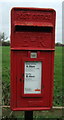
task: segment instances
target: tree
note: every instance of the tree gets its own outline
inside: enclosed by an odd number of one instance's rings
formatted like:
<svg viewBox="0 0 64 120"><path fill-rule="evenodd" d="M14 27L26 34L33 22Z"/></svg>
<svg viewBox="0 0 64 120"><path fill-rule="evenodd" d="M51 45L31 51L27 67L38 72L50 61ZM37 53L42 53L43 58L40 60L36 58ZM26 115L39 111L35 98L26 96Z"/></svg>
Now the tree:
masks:
<svg viewBox="0 0 64 120"><path fill-rule="evenodd" d="M2 33L0 33L0 41L4 41L3 42L8 38L4 32Z"/></svg>
<svg viewBox="0 0 64 120"><path fill-rule="evenodd" d="M4 41L8 38L4 32L2 34L0 31L0 46L1 46L3 42L4 44Z"/></svg>

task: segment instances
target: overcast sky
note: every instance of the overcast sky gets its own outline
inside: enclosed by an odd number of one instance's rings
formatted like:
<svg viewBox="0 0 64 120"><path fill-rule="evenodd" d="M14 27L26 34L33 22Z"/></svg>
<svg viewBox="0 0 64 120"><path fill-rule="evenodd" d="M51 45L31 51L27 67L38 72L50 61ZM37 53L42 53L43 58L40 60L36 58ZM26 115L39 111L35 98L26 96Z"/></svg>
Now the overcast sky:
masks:
<svg viewBox="0 0 64 120"><path fill-rule="evenodd" d="M15 1L11 0L10 1L8 0L3 0L1 1L0 2L0 16L1 14L0 21L0 32L5 32L6 36L8 36L10 39L10 14L11 8L16 6L17 7L29 7L44 8L52 8L56 10L56 38L55 42L62 42L62 0L44 0L46 2L43 2L43 0L14 0Z"/></svg>

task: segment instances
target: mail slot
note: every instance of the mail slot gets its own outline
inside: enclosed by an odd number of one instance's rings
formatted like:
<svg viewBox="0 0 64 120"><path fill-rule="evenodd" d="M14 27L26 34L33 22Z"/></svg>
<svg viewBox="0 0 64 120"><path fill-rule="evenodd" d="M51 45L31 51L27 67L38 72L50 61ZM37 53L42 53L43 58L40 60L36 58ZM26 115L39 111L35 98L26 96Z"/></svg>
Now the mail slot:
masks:
<svg viewBox="0 0 64 120"><path fill-rule="evenodd" d="M11 73L10 71L11 77L11 100L10 105L12 110L47 110L51 109L53 101L53 88L54 70L54 60L55 42L55 19L56 13L54 9L33 8L24 8L20 7L22 8L13 8L11 11Z"/></svg>

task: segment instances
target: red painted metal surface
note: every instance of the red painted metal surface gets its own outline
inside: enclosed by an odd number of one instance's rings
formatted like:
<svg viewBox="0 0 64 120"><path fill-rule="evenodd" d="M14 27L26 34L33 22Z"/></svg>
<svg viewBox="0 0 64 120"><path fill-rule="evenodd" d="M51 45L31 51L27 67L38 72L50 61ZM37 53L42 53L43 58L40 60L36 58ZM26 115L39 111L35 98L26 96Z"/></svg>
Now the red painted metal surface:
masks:
<svg viewBox="0 0 64 120"><path fill-rule="evenodd" d="M51 109L53 100L53 88L54 70L54 59L55 41L55 17L56 15L55 10L51 9L35 8L13 8L11 12L11 100L10 105L12 110L47 110ZM24 65L25 61L41 61L42 63L42 68L41 89L41 94L29 94L25 95L24 92L24 75L23 77L24 71ZM31 52L36 52L37 54L37 58L30 58Z"/></svg>

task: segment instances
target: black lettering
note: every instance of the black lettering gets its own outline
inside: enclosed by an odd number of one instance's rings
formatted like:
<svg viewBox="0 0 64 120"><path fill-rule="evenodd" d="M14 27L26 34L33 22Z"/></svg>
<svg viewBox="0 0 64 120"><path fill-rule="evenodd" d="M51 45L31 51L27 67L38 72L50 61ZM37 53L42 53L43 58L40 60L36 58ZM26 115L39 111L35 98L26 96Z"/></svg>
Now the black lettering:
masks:
<svg viewBox="0 0 64 120"><path fill-rule="evenodd" d="M36 77L34 76L28 76L31 77Z"/></svg>
<svg viewBox="0 0 64 120"><path fill-rule="evenodd" d="M34 67L36 66L31 66L31 65L28 67Z"/></svg>

